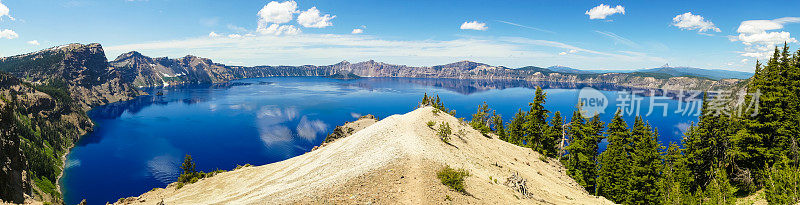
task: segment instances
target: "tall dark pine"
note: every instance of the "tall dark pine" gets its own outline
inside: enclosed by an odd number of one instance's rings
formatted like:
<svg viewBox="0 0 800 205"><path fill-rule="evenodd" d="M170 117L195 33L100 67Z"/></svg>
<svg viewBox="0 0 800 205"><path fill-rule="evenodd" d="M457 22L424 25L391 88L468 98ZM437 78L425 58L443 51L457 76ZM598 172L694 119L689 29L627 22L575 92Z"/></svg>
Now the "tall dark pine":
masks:
<svg viewBox="0 0 800 205"><path fill-rule="evenodd" d="M597 188L597 194L617 203L630 204L631 196L629 192L629 177L632 171L630 156L629 157L631 132L629 131L625 122L621 116L621 112L617 111L606 132L608 139L608 147L600 156L600 167L598 171Z"/></svg>
<svg viewBox="0 0 800 205"><path fill-rule="evenodd" d="M597 170L596 164L597 150L593 148L598 146L595 141L590 126L584 123L584 119L580 111L575 111L568 126L566 131L569 139L569 143L566 147L566 154L563 160L569 176L573 178L577 183L583 187L590 193L595 193Z"/></svg>
<svg viewBox="0 0 800 205"><path fill-rule="evenodd" d="M508 128L507 136L508 142L521 146L523 145L524 128L523 128L525 121L525 113L520 109L515 115L511 122L509 123Z"/></svg>
<svg viewBox="0 0 800 205"><path fill-rule="evenodd" d="M659 202L660 190L657 186L659 180L661 176L661 156L658 149L662 148L657 140L658 136L657 131L653 131L650 125L645 123L642 118L637 116L632 131L632 149L631 153L632 173L630 179L629 195L631 204L656 204Z"/></svg>
<svg viewBox="0 0 800 205"><path fill-rule="evenodd" d="M691 178L690 173L686 166L686 159L683 154L681 149L678 144L671 143L663 157L663 165L661 170L662 176L659 180L658 186L661 193L661 204L697 204L691 192L687 186L691 184L692 176Z"/></svg>
<svg viewBox="0 0 800 205"><path fill-rule="evenodd" d="M559 147L563 134L563 119L559 110L553 114L554 115L550 122L550 126L548 134L543 144L544 149L548 157L556 157L557 154L560 153Z"/></svg>
<svg viewBox="0 0 800 205"><path fill-rule="evenodd" d="M534 101L530 103L530 110L527 114L524 125L526 140L526 145L539 152L546 155L553 155L551 153L547 153L550 149L545 148L545 144L548 144L547 140L549 127L546 121L549 111L544 108L544 106L546 99L546 95L541 88L537 86L534 97Z"/></svg>
<svg viewBox="0 0 800 205"><path fill-rule="evenodd" d="M712 113L707 95L704 95L703 107L700 115L698 125L690 127L687 136L684 140L685 154L688 161L688 167L694 177L692 190L703 187L708 184L715 176L711 169L716 168L724 169L731 168L732 162L731 156L733 151L731 141L731 137L734 131L731 129L730 116L720 115L716 115Z"/></svg>

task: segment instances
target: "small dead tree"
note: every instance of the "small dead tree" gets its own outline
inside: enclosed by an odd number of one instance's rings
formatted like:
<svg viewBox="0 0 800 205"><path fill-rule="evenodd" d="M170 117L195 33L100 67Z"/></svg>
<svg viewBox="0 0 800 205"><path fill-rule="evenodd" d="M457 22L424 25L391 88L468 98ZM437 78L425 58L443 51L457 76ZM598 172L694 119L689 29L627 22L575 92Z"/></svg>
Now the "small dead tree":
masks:
<svg viewBox="0 0 800 205"><path fill-rule="evenodd" d="M508 177L506 182L505 183L506 186L510 187L521 194L522 194L523 198L531 198L533 194L528 191L527 182L526 184L527 180L523 178L516 172L509 177Z"/></svg>

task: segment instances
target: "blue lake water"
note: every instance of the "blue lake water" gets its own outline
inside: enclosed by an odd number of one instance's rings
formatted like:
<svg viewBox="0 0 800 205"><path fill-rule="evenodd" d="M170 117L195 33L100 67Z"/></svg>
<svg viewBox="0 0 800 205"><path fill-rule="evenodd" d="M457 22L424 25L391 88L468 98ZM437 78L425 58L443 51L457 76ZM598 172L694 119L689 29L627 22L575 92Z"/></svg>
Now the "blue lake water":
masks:
<svg viewBox="0 0 800 205"><path fill-rule="evenodd" d="M122 197L137 196L156 187L164 187L177 179L180 164L185 154L191 154L199 170L210 171L217 169L229 170L243 164L263 165L287 159L307 152L320 143L336 126L355 119L362 114L372 114L382 118L395 114L402 114L413 110L425 92L438 94L448 108L456 110L457 116L469 119L479 104L485 101L508 121L519 109L528 110L536 86L542 86L547 93L546 108L554 112L560 110L567 121L575 109L581 89L587 87L595 88L608 99L601 120L609 122L619 104L627 101L620 99L620 90L626 89L609 85L591 85L513 81L393 78L367 78L348 81L313 77L276 77L241 80L220 85L193 86L148 90L152 95L162 91L163 95L144 96L134 100L97 107L88 113L96 124L93 132L83 137L68 155L64 175L60 181L66 204L76 204L85 198L91 204L102 204L108 201L113 202ZM659 130L661 143L679 142L690 122L698 120L696 115L675 113L679 105L686 105L680 100L637 96L641 115L646 115L652 102L655 113L644 118ZM634 116L630 114L625 117L627 123L632 124ZM667 117L660 115L665 107L668 112Z"/></svg>

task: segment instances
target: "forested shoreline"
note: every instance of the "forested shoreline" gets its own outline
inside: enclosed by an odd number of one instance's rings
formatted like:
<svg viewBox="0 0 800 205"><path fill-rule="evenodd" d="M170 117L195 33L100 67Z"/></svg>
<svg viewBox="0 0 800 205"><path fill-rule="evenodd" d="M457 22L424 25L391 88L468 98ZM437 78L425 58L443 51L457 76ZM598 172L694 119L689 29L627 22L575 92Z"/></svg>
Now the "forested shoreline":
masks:
<svg viewBox="0 0 800 205"><path fill-rule="evenodd" d="M631 128L622 118L620 110L608 125L595 116L587 119L578 105L569 122L563 119L560 112L552 113L543 107L548 96L541 88L537 87L529 112L519 110L510 123L503 123L502 117L494 113L486 103L479 106L470 123L476 129L484 133L494 133L502 140L521 146L530 148L549 158L557 158L565 167L569 175L590 193L623 204L733 204L740 198L761 193L769 204L793 204L800 201L800 168L798 164L798 145L797 138L800 134L800 113L797 100L800 93L800 50L792 54L786 44L782 49L776 48L772 57L763 65L757 61L756 71L746 88L746 93L720 92L712 98L705 93L698 122L692 124L680 143L659 144L657 130L637 116ZM606 150L599 153L599 145L605 139L608 143Z"/></svg>

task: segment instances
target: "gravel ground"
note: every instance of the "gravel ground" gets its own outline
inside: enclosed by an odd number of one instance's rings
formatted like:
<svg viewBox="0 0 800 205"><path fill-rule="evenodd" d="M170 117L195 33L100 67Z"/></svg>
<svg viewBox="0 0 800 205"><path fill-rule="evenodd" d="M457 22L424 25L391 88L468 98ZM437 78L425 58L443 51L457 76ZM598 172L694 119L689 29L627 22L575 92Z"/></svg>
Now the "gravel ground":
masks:
<svg viewBox="0 0 800 205"><path fill-rule="evenodd" d="M172 185L164 189L157 189L136 197L131 197L121 202L127 204L156 204L162 202L168 204L399 204L613 204L607 200L590 195L565 174L565 169L554 158L545 162L539 159L539 153L492 138L486 137L459 120L445 113L433 114L433 108L424 107L403 115L391 116L363 129L348 137L336 141L311 152L283 161L261 166L244 168L220 174L177 189ZM436 177L436 172L446 166L468 170L471 175L465 179L466 194L453 191L440 183ZM527 180L528 191L533 194L527 198L503 184L515 172ZM425 125L429 120L438 123L448 122L453 129L449 145L441 141L434 130Z"/></svg>

